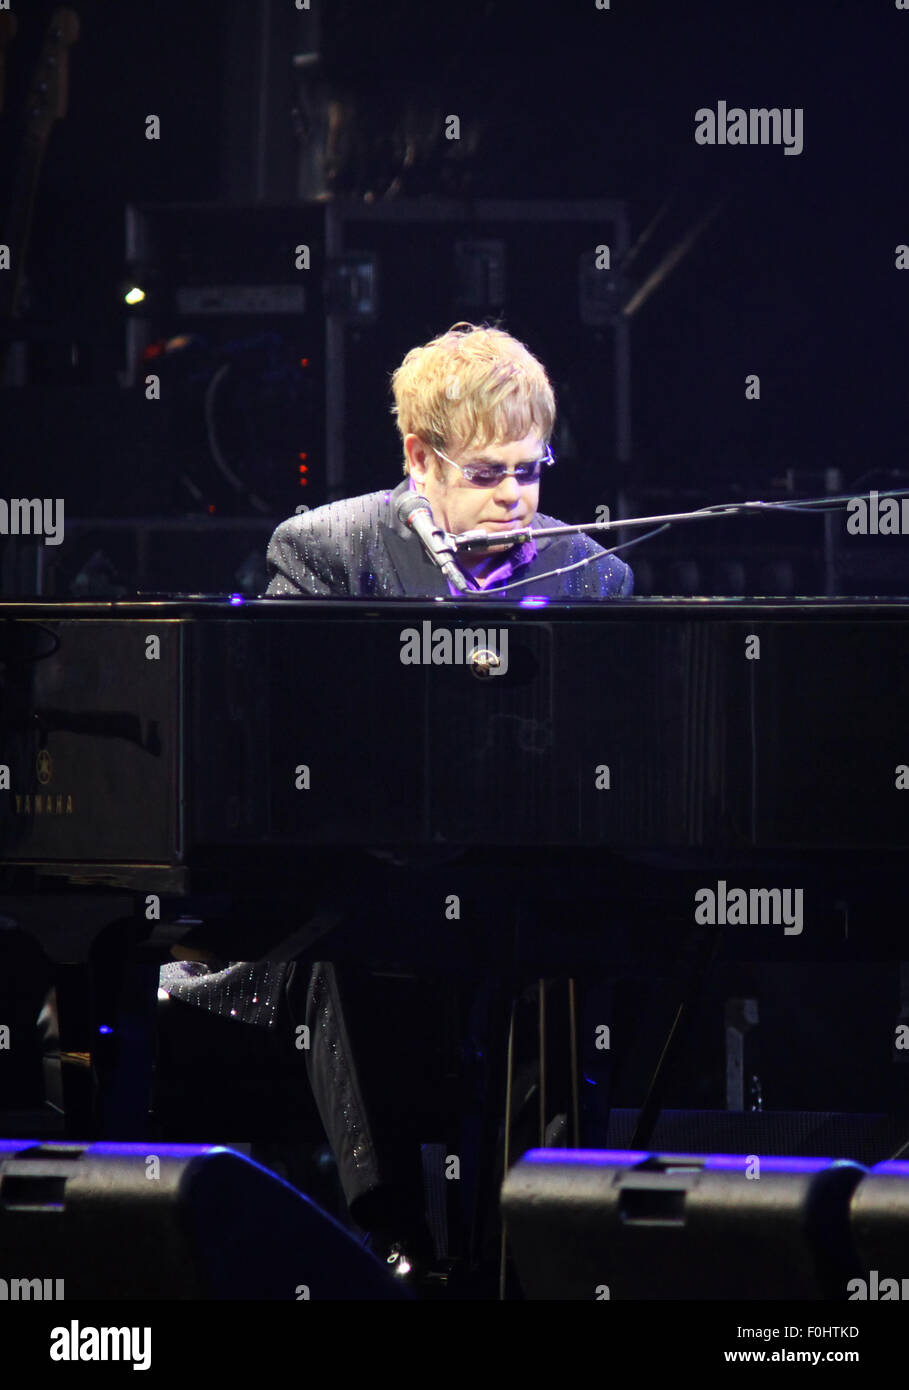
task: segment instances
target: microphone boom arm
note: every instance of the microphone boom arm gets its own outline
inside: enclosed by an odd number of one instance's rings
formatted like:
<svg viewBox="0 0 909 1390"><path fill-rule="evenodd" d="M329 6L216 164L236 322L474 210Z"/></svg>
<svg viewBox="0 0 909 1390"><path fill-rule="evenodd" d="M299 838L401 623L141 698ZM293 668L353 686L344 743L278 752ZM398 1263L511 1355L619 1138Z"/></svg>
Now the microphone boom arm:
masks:
<svg viewBox="0 0 909 1390"><path fill-rule="evenodd" d="M678 522L712 519L734 515L753 515L768 511L783 511L842 510L840 505L856 500L851 494L797 500L792 502L770 502L758 500L720 504L687 512L587 523L569 524L540 528L529 527L496 535L480 530L473 530L451 537L456 550L469 550L482 547L489 549L503 549L532 538L536 540L576 534L592 534L630 527L656 526ZM876 493L878 498L909 496L909 488Z"/></svg>

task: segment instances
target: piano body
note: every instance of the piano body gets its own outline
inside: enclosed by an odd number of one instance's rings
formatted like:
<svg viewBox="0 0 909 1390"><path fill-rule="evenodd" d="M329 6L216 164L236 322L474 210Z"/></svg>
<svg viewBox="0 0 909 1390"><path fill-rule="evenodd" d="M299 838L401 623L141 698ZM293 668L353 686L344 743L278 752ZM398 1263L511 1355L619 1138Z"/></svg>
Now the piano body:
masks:
<svg viewBox="0 0 909 1390"><path fill-rule="evenodd" d="M236 596L115 601L4 601L0 607L0 813L1 915L33 935L58 970L141 959L147 967L198 944L226 960L331 958L469 972L552 972L691 959L714 931L727 958L794 960L902 959L902 881L909 833L909 600L641 599L603 603L242 599ZM728 908L736 889L765 914L746 924ZM785 890L801 893L798 926L779 917ZM705 891L717 910L712 927L696 916ZM77 1109L71 1124L83 1133L91 1117ZM84 1048L93 1028L85 1018L77 1028Z"/></svg>

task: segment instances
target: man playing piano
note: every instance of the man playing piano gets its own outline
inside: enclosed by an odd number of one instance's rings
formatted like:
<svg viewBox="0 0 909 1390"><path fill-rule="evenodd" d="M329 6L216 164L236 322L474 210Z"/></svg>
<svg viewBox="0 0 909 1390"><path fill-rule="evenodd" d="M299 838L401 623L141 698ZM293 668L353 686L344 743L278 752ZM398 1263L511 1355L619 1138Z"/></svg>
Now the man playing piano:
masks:
<svg viewBox="0 0 909 1390"><path fill-rule="evenodd" d="M435 523L452 535L479 528L493 537L518 528L560 525L537 511L541 479L553 460L549 447L555 416L554 392L542 366L523 345L501 330L460 323L428 344L411 350L393 376L394 411L404 450L404 480L395 488L336 502L286 520L276 530L268 547L269 596L394 598L446 596L466 587L477 597L520 598L527 594L580 599L628 597L633 583L630 567L585 535L522 541L506 548L470 550L457 558L465 582L455 586L429 556L418 535L399 517L398 504L412 492L428 499ZM290 964L286 984L292 1012L303 1011L312 1041L306 1059L309 1081L337 1162L345 1197L355 1222L368 1231L380 1256L396 1245L412 1260L432 1257L424 1222L418 1136L406 1126L408 1111L420 1112L420 1069L425 1050L417 1019L433 1018L422 983L395 986L320 962L301 973ZM170 966L166 990L188 1002L205 1005L205 981L196 974L181 986ZM236 966L238 988L267 967ZM391 1015L408 1020L392 1040L387 1023ZM212 977L211 990L225 993L224 971ZM234 991L231 1016L245 1016ZM264 979L255 992L260 1003L266 992ZM372 1039L383 1036L380 1060Z"/></svg>
<svg viewBox="0 0 909 1390"><path fill-rule="evenodd" d="M549 445L555 418L554 392L542 366L523 345L499 329L457 325L430 343L410 350L392 378L397 426L403 442L405 479L392 491L380 491L334 503L288 519L277 528L268 547L269 595L365 597L433 597L457 592L425 550L419 538L398 515L398 504L410 490L428 499L436 523L452 535L476 529L495 535L530 526L537 529L562 524L537 512L542 475L554 461ZM584 535L513 544L509 549L461 551L457 558L471 591L516 600L529 593L568 598L593 599L630 596L633 580L629 566Z"/></svg>

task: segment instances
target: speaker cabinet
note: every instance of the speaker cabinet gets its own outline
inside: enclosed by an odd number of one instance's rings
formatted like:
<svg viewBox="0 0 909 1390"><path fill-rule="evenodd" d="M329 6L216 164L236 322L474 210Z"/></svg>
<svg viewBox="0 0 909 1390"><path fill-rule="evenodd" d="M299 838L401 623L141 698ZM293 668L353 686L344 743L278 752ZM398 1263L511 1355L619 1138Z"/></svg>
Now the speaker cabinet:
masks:
<svg viewBox="0 0 909 1390"><path fill-rule="evenodd" d="M200 1145L30 1143L0 1140L0 1269L5 1277L63 1282L62 1296L71 1299L377 1300L410 1298L386 1268L315 1204L259 1165L226 1148Z"/></svg>
<svg viewBox="0 0 909 1390"><path fill-rule="evenodd" d="M846 1297L847 1280L861 1272L849 1230L849 1199L866 1170L857 1164L820 1158L786 1158L716 1154L704 1156L554 1149L529 1151L506 1175L500 1205L524 1295L532 1299L753 1299L794 1300Z"/></svg>

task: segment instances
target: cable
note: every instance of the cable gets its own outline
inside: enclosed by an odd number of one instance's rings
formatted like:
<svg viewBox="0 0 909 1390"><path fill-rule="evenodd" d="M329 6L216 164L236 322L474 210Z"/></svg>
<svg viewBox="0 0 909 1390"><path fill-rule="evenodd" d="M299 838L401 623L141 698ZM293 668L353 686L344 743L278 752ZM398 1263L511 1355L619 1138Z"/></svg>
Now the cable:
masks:
<svg viewBox="0 0 909 1390"><path fill-rule="evenodd" d="M236 474L227 461L218 443L215 421L215 399L222 381L231 370L233 364L228 362L219 367L207 384L204 394L204 413L206 433L212 458L216 466L233 490L243 496L259 513L267 514L270 510L267 504L242 480Z"/></svg>

